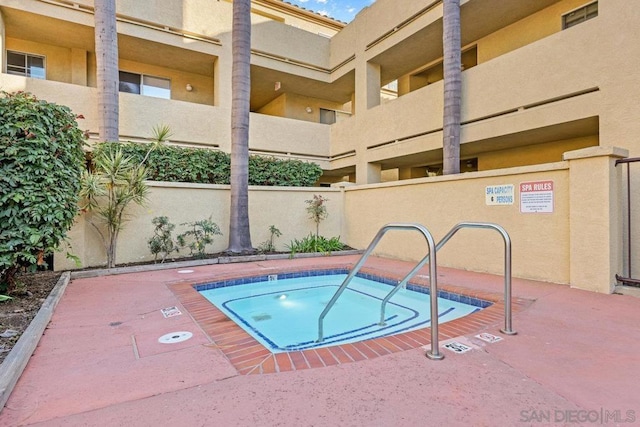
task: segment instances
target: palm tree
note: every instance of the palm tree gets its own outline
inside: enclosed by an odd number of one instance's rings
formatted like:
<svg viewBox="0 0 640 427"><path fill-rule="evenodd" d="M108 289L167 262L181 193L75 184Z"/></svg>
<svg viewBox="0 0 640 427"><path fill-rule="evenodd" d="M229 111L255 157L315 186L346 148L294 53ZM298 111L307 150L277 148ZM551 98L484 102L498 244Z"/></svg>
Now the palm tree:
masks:
<svg viewBox="0 0 640 427"><path fill-rule="evenodd" d="M461 74L461 53L460 0L443 0L443 47L444 89L443 139L443 175L460 173L460 150L461 94L462 89Z"/></svg>
<svg viewBox="0 0 640 427"><path fill-rule="evenodd" d="M232 104L231 127L232 140L231 149L231 173L230 182L231 186L230 227L228 252L235 253L252 252L248 211L248 150L249 128L250 98L250 67L251 45L251 23L250 16L251 0L233 0L232 50Z"/></svg>
<svg viewBox="0 0 640 427"><path fill-rule="evenodd" d="M97 73L99 136L101 141L119 141L119 98L118 49L116 19L116 11L115 0L95 0L95 38Z"/></svg>

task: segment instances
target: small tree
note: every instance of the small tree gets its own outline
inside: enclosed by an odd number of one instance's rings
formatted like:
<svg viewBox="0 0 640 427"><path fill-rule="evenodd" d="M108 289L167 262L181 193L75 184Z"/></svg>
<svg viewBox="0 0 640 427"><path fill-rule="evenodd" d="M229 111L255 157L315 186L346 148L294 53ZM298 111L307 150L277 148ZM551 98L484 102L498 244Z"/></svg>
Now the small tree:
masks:
<svg viewBox="0 0 640 427"><path fill-rule="evenodd" d="M270 225L269 228L270 235L269 239L261 243L258 248L258 251L264 253L275 252L275 244L274 242L276 237L280 237L282 234L280 230L274 225Z"/></svg>
<svg viewBox="0 0 640 427"><path fill-rule="evenodd" d="M309 218L313 220L316 224L316 238L319 234L319 226L320 222L328 217L327 209L325 204L329 199L325 198L321 195L313 195L313 199L306 200L307 206L306 210L309 215Z"/></svg>
<svg viewBox="0 0 640 427"><path fill-rule="evenodd" d="M148 188L144 181L147 175L143 166L134 162L132 158L124 155L118 146L113 149L98 151L93 159L93 171L84 173L82 179L82 185L80 194L83 199L81 207L82 211L89 214L87 220L99 235L103 243L107 257L107 268L115 268L116 258L117 240L127 218L125 211L132 202L142 206L147 199ZM94 221L94 214L104 225L106 230L102 229L100 225Z"/></svg>
<svg viewBox="0 0 640 427"><path fill-rule="evenodd" d="M154 254L154 262L157 261L158 254L162 254L161 264L163 263L168 255L173 252L178 252L179 250L174 241L172 235L172 233L175 228L175 224L170 223L168 217L163 216L153 218L152 222L155 226L154 231L154 236L149 239L148 243L151 253Z"/></svg>
<svg viewBox="0 0 640 427"><path fill-rule="evenodd" d="M84 165L84 135L77 125L76 119L83 118L72 113L69 108L39 100L31 94L20 92L12 94L0 92L0 280L10 292L15 286L15 276L19 263L33 264L44 264L44 257L54 252L65 239L77 213L78 194L80 187L80 179Z"/></svg>
<svg viewBox="0 0 640 427"><path fill-rule="evenodd" d="M171 134L170 129L166 126L157 126L153 128L154 141L149 147L144 157L139 163L131 156L125 155L120 144L106 143L98 144L93 154L91 171L86 171L82 176L80 196L84 199L81 205L82 212L87 213L87 220L99 235L103 243L107 257L107 268L113 268L116 264L116 251L119 234L128 218L126 211L132 202L142 206L146 202L149 190L145 182L147 176L144 164L147 160L151 152L163 144ZM105 231L93 218L94 214L103 224Z"/></svg>

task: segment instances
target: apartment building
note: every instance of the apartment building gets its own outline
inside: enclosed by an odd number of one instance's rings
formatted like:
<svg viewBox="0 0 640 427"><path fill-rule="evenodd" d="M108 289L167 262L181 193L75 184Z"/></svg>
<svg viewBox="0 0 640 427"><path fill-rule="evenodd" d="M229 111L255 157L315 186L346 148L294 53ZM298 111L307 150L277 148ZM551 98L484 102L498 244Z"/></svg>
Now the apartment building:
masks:
<svg viewBox="0 0 640 427"><path fill-rule="evenodd" d="M442 59L442 0L379 0L360 12L348 25L278 0L253 0L252 26L250 152L317 162L324 170L320 185L344 181L360 184L372 184L438 175L442 162L443 82ZM463 84L461 144L461 172L479 172L562 162L566 153L582 149L604 147L631 157L640 155L640 103L640 45L635 34L640 23L640 9L632 2L621 0L461 0ZM230 151L231 61L231 27L232 3L228 0L117 0L120 86L120 139L144 142L155 124L168 124L174 132L172 143ZM2 58L1 89L7 91L25 90L47 100L67 105L86 118L82 124L96 139L96 68L91 0L0 0L0 54ZM640 172L630 180L632 186L640 185ZM632 202L635 211L640 211L640 202Z"/></svg>
<svg viewBox="0 0 640 427"><path fill-rule="evenodd" d="M322 182L342 180L365 183L425 176L439 172L441 161L442 95L442 1L405 1L378 0L347 25L277 0L258 0L253 5L251 120L251 151L318 162L326 172ZM463 96L461 171L473 171L558 161L566 151L597 145L629 146L630 122L622 118L634 110L630 89L637 87L632 30L639 20L634 7L625 1L546 0L526 1L466 0L462 2ZM118 1L121 96L121 136L123 140L144 139L155 124L171 125L178 143L229 150L231 1L186 0L167 2ZM65 104L86 117L85 127L95 134L95 62L92 1L42 0L0 0L3 70L1 83L3 90L28 90L45 99Z"/></svg>

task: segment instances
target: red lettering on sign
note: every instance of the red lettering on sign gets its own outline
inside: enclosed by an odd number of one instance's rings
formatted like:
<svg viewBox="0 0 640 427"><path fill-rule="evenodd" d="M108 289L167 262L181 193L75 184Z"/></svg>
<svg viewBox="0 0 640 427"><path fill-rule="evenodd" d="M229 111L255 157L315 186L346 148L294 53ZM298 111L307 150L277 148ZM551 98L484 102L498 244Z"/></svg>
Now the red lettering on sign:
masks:
<svg viewBox="0 0 640 427"><path fill-rule="evenodd" d="M526 182L520 184L520 192L540 192L553 191L553 181L538 181L534 182Z"/></svg>

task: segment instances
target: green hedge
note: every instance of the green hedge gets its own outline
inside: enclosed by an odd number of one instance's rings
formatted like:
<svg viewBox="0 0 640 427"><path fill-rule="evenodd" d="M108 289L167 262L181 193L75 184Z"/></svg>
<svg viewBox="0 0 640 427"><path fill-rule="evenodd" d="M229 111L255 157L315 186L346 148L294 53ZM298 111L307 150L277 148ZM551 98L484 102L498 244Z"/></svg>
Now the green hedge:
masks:
<svg viewBox="0 0 640 427"><path fill-rule="evenodd" d="M5 283L9 291L15 284L15 274L19 263L31 265L42 262L47 255L53 253L66 238L66 234L73 224L78 212L77 202L81 176L85 162L83 147L85 139L75 120L81 117L73 114L69 108L40 100L27 92L12 93L0 92L0 283Z"/></svg>
<svg viewBox="0 0 640 427"><path fill-rule="evenodd" d="M215 150L188 148L173 146L161 146L151 152L147 161L148 179L155 181L182 182L219 184L229 184L230 178L230 155L223 152ZM313 186L322 174L322 170L317 164L298 160L282 160L270 157L250 156L249 161L249 185L276 186ZM97 146L96 150L108 150L116 144L121 146L125 154L134 157L139 163L143 159L148 150L149 146L145 144L127 143L102 143Z"/></svg>

